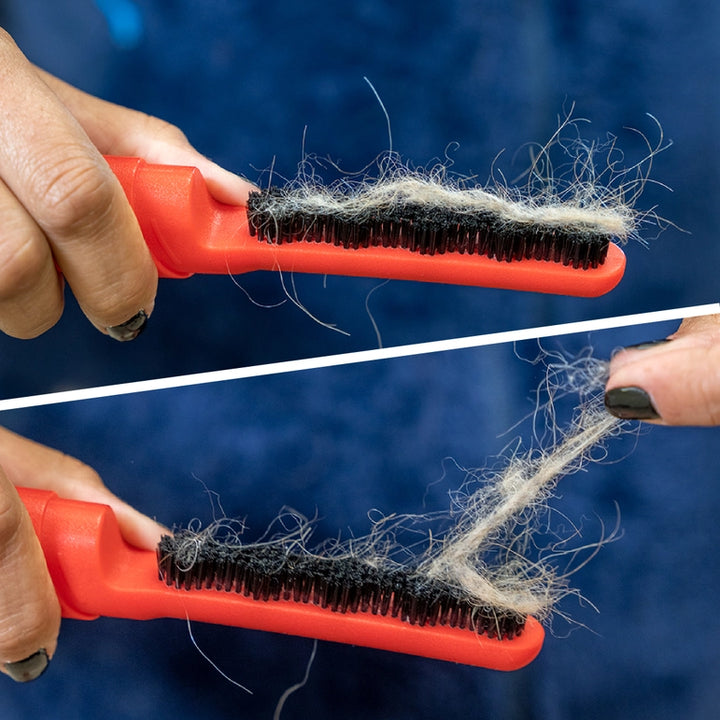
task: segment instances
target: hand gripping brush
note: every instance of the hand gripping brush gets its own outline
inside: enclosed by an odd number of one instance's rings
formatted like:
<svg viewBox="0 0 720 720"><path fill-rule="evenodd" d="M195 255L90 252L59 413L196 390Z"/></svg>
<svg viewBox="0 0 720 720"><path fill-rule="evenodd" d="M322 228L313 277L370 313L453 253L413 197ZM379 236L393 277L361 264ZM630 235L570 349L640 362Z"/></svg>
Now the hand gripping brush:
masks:
<svg viewBox="0 0 720 720"><path fill-rule="evenodd" d="M349 217L340 207L289 204L287 195L276 187L250 194L248 207L224 205L211 197L197 168L150 164L139 158L107 157L108 162L121 183L135 213L161 277L183 278L193 274L238 274L258 270L372 277L489 287L591 297L603 294L615 287L624 273L625 257L606 228L594 226L579 209L580 219L573 225L539 225L521 217L513 220L493 212L470 212L462 208L448 208L429 201L422 203L399 200L365 215Z"/></svg>
<svg viewBox="0 0 720 720"><path fill-rule="evenodd" d="M399 573L384 579L384 592L370 586L374 581L356 565L339 571L335 563L331 572L306 567L286 557L284 577L268 568L277 565L276 558L263 557L262 552L249 558L212 556L212 552L191 567L180 566L173 560L173 538L165 537L156 552L137 549L123 540L114 512L106 505L63 499L49 491L19 488L19 493L32 519L65 618L89 620L102 616L142 620L166 617L206 622L340 642L500 670L514 670L531 662L541 650L545 632L535 618L493 616L490 610L476 614L437 587L410 583Z"/></svg>

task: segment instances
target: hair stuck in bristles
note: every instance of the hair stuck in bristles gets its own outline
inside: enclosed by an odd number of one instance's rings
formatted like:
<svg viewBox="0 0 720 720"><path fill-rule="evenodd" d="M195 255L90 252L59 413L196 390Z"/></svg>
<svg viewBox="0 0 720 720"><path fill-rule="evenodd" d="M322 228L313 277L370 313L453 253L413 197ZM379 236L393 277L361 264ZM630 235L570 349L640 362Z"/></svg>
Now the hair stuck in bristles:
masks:
<svg viewBox="0 0 720 720"><path fill-rule="evenodd" d="M378 157L375 173L367 169L325 185L308 157L303 158L297 177L282 187L271 187L251 195L248 205L249 230L261 240L273 243L304 241L326 242L353 248L372 246L401 247L427 254L453 252L482 254L508 261L525 258L550 260L588 269L604 262L609 242L641 239L640 226L646 223L661 223L653 211L641 212L634 206L648 180L654 156L667 147L658 123L659 139L654 145L648 139L645 158L628 168L621 167L623 157L613 137L604 144L583 142L579 137L568 139L565 134L571 127L577 132L578 121L566 117L547 145L532 149L525 185L510 188L498 170L486 186L450 174L448 163L426 168L411 169L393 150ZM559 167L551 160L557 147L568 162ZM597 168L601 156L605 167Z"/></svg>
<svg viewBox="0 0 720 720"><path fill-rule="evenodd" d="M468 471L463 487L452 493L450 511L425 515L381 515L375 510L369 535L310 546L314 523L293 510L284 510L258 542L243 542L244 523L221 519L203 530L196 524L163 539L158 552L160 569L167 582L183 588L207 587L244 593L260 600L290 599L300 602L310 602L339 611L366 611L397 616L413 624L445 624L467 628L499 638L511 638L520 633L527 615L547 620L560 598L578 593L568 586L572 569L557 567L558 558L602 545L602 540L579 548L569 548L572 538L559 537L547 551L538 551L539 516L550 509L549 502L558 479L604 458L604 440L624 432L627 423L606 413L601 396L608 365L587 355L570 362L548 363L544 391L546 398L535 415L546 426L540 436L547 446L523 451L516 449L497 470ZM554 405L561 394L579 393L579 403L568 428L557 430Z"/></svg>

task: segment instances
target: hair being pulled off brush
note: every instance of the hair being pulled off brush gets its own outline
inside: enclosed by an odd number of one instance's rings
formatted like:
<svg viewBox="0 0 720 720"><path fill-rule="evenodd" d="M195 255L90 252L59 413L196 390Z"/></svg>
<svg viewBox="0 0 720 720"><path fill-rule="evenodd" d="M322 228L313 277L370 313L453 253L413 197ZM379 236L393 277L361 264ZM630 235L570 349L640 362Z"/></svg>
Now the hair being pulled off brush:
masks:
<svg viewBox="0 0 720 720"><path fill-rule="evenodd" d="M568 587L568 573L558 571L552 562L556 554L532 557L538 512L546 508L558 479L577 470L593 458L593 451L607 438L622 431L623 422L605 412L601 392L608 365L589 356L548 366L544 412L551 432L549 446L514 452L499 470L483 473L471 471L460 491L453 493L453 510L444 516L444 528L438 532L438 516L390 515L375 521L368 536L310 546L312 524L298 513L286 511L259 541L244 543L240 524L222 520L201 531L195 526L163 539L158 552L161 573L168 583L186 589L205 587L241 593L262 601L290 600L319 605L335 612L366 612L397 617L409 623L460 627L501 639L521 634L526 615L547 619L559 599L574 592ZM553 401L559 392L578 392L579 406L568 428L561 432L555 425ZM414 540L412 548L401 544L407 531Z"/></svg>

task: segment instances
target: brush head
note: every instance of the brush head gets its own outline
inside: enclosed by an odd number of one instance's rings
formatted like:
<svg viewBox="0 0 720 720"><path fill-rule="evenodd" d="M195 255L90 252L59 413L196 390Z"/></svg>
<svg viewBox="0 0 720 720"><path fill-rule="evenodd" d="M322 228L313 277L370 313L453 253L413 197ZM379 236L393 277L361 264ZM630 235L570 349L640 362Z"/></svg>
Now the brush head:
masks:
<svg viewBox="0 0 720 720"><path fill-rule="evenodd" d="M449 253L474 254L509 262L527 259L543 260L583 269L595 268L604 263L613 234L600 224L593 222L590 212L585 218L563 220L555 212L550 220L537 213L508 212L509 201L487 202L488 209L481 209L478 201L456 206L400 199L359 210L354 198L334 197L335 202L303 202L289 189L272 187L249 195L247 210L250 234L265 242L277 244L300 242L324 242L350 249L373 247L401 247L413 252L430 255Z"/></svg>
<svg viewBox="0 0 720 720"><path fill-rule="evenodd" d="M313 604L340 613L367 613L394 617L413 625L441 625L460 628L501 640L514 638L522 632L526 618L516 613L471 604L451 585L425 577L417 571L398 565L378 567L360 558L345 555L334 557L292 552L281 544L229 544L209 538L198 541L194 535L189 538L181 532L173 536L163 536L158 548L159 575L168 585L187 590L211 589L240 593L255 600L268 602L282 600Z"/></svg>

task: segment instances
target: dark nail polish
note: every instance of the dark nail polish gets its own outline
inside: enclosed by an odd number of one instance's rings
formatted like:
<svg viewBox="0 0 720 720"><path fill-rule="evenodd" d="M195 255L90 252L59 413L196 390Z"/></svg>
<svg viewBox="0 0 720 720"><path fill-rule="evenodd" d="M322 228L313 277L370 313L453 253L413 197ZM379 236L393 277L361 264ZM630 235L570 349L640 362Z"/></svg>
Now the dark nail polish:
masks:
<svg viewBox="0 0 720 720"><path fill-rule="evenodd" d="M648 349L671 342L669 338L664 338L631 345L624 348L626 350L643 350Z"/></svg>
<svg viewBox="0 0 720 720"><path fill-rule="evenodd" d="M36 679L45 672L49 664L49 659L45 649L40 649L36 653L21 661L5 663L5 669L8 675L14 680L18 682L28 682Z"/></svg>
<svg viewBox="0 0 720 720"><path fill-rule="evenodd" d="M637 387L621 387L607 391L605 395L605 407L612 414L622 419L631 419L642 420L659 419L659 415L655 409L649 396L645 391Z"/></svg>
<svg viewBox="0 0 720 720"><path fill-rule="evenodd" d="M145 329L148 317L144 310L141 309L137 314L123 324L106 328L108 335L115 340L123 342L135 339Z"/></svg>

